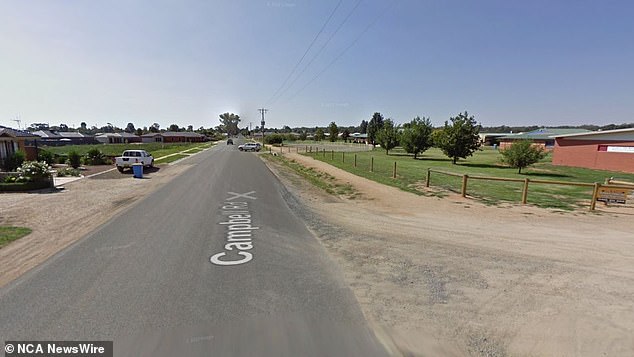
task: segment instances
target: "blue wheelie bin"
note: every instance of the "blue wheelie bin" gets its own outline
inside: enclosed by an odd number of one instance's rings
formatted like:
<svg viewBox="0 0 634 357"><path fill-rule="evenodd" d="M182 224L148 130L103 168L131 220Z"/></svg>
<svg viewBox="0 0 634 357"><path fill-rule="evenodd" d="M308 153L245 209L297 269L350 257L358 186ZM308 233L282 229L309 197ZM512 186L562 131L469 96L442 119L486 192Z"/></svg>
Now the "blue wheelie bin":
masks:
<svg viewBox="0 0 634 357"><path fill-rule="evenodd" d="M132 166L133 174L134 178L143 178L143 164L139 163L134 163L136 164L132 164Z"/></svg>

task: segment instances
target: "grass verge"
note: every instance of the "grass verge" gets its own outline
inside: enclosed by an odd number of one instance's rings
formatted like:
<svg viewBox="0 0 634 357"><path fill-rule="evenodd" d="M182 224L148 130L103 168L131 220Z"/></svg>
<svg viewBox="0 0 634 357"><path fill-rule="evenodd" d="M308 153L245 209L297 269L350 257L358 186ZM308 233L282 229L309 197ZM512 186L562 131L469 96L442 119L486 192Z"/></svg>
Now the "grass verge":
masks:
<svg viewBox="0 0 634 357"><path fill-rule="evenodd" d="M477 152L467 160L460 160L455 166L439 149L430 149L417 159L401 150L392 150L388 156L383 149L366 152L346 153L336 152L333 159L329 153L310 156L344 170L380 183L396 187L406 191L418 194L437 194L444 190L460 192L462 178L433 173L431 179L431 191L425 189L425 176L428 168L473 176L488 176L510 178L576 182L603 182L608 177L616 177L629 181L634 181L634 175L616 172L559 166L552 165L550 155L540 162L524 170L520 175L516 169L501 164L501 155L498 150L487 149ZM541 207L573 210L582 206L588 207L593 188L530 183L528 193L528 203ZM468 180L467 194L487 204L496 204L500 202L510 202L519 203L521 199L522 183ZM392 179L394 162L397 166L397 177ZM369 172L372 160L374 160L373 172ZM356 154L356 168L354 165Z"/></svg>
<svg viewBox="0 0 634 357"><path fill-rule="evenodd" d="M174 155L155 160L155 163L158 164L164 164L176 161L183 158L189 157L191 155L178 154L176 154Z"/></svg>
<svg viewBox="0 0 634 357"><path fill-rule="evenodd" d="M349 199L354 199L358 197L360 193L354 189L353 185L340 183L335 177L323 172L310 168L306 167L295 161L284 157L265 154L259 156L267 160L279 164L290 169L305 179L313 185L322 189L328 193L333 195L342 196Z"/></svg>
<svg viewBox="0 0 634 357"><path fill-rule="evenodd" d="M31 229L23 227L0 226L0 248L1 248L13 241L23 237L31 233Z"/></svg>

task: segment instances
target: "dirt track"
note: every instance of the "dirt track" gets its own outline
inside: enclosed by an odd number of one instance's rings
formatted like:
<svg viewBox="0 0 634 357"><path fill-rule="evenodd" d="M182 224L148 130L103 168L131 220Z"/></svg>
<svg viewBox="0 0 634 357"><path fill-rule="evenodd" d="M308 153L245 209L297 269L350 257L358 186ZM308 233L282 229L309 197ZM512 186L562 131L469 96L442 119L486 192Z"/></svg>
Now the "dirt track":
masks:
<svg viewBox="0 0 634 357"><path fill-rule="evenodd" d="M341 265L368 319L392 338L401 351L427 355L614 356L634 355L634 220L627 214L558 213L533 207L507 206L490 207L455 196L442 199L414 195L358 177L316 160L296 154L284 155L329 174L355 187L361 194L361 199L350 200L334 198L307 184L286 169L273 164L273 169L311 211L300 213Z"/></svg>

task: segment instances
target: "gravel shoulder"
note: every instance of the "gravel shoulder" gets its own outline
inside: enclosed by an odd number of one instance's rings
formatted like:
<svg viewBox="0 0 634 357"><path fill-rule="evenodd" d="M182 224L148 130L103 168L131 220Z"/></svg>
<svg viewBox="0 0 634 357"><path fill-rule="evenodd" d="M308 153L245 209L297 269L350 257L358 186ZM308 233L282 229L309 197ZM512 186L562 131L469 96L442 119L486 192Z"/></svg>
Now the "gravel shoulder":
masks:
<svg viewBox="0 0 634 357"><path fill-rule="evenodd" d="M340 264L368 320L405 355L546 356L617 356L634 354L634 228L634 222L628 214L574 212L564 213L527 206L488 206L454 195L442 199L415 195L356 176L314 159L295 154L285 156L333 176L343 183L352 185L360 194L354 200L329 195L307 183L285 167L269 162L270 166L290 191L288 201L320 239L322 243Z"/></svg>
<svg viewBox="0 0 634 357"><path fill-rule="evenodd" d="M132 178L132 175L120 174L117 170L65 184L65 189L60 191L35 193L7 193L0 195L0 225L14 225L32 228L32 233L0 249L0 286L7 284L81 238L125 209L129 207L139 199L159 188L186 170L189 165L165 165L160 170L156 169L149 172L141 180Z"/></svg>

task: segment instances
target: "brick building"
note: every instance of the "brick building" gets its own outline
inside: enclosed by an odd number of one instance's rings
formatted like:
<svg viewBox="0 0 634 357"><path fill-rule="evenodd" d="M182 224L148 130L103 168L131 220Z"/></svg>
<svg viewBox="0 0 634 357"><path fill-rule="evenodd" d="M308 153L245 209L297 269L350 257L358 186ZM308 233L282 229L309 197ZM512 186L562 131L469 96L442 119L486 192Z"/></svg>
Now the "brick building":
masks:
<svg viewBox="0 0 634 357"><path fill-rule="evenodd" d="M555 145L553 153L552 164L557 165L568 166L634 173L634 128L611 130L572 134L562 135L555 136Z"/></svg>

